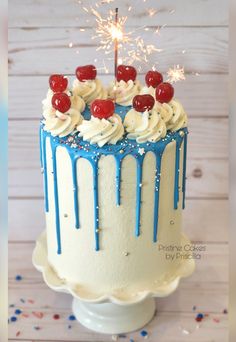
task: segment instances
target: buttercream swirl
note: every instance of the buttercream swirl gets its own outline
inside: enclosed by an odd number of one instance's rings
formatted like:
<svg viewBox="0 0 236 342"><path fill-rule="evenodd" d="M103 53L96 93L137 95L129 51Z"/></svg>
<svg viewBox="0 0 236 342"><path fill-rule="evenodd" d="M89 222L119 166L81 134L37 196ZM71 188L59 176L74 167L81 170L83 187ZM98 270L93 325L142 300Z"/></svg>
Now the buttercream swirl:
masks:
<svg viewBox="0 0 236 342"><path fill-rule="evenodd" d="M75 79L73 83L73 92L78 95L82 97L87 104L89 105L96 99L107 99L107 91L103 86L100 80L96 79L92 80L89 80L82 82L77 79Z"/></svg>
<svg viewBox="0 0 236 342"><path fill-rule="evenodd" d="M124 132L124 128L120 116L116 114L114 114L107 119L100 119L92 116L90 120L84 120L81 124L77 126L77 130L80 132L78 136L83 137L83 140L88 141L92 144L98 144L99 147L101 147L107 143L115 145L123 136Z"/></svg>
<svg viewBox="0 0 236 342"><path fill-rule="evenodd" d="M125 116L124 124L125 128L128 133L127 138L136 140L139 143L152 142L156 142L162 138L166 137L166 127L165 123L162 119L160 114L154 109L148 111L148 110L142 113L135 111L135 109L131 109Z"/></svg>
<svg viewBox="0 0 236 342"><path fill-rule="evenodd" d="M147 87L148 86L144 86L140 91L140 95L143 95L148 94L153 96L155 100L156 96L155 94L156 92L156 88L155 88L151 86Z"/></svg>
<svg viewBox="0 0 236 342"><path fill-rule="evenodd" d="M85 107L85 103L83 99L78 95L68 89L63 93L65 93L70 97L71 103L71 108L78 110L81 114L84 111ZM49 88L46 97L42 102L43 106L43 116L46 117L51 115L52 107L52 102L51 104L52 98L55 93Z"/></svg>
<svg viewBox="0 0 236 342"><path fill-rule="evenodd" d="M156 102L154 107L156 111L160 114L163 120L166 124L167 130L176 131L187 126L187 115L182 105L178 100L174 99L168 103L164 103L162 104L158 102Z"/></svg>
<svg viewBox="0 0 236 342"><path fill-rule="evenodd" d="M132 105L132 101L134 97L134 96L138 95L141 89L141 86L139 81L138 80L132 81L134 80L130 80L126 82L122 80L118 82L113 82L109 85L108 92L109 97L116 100L115 101L116 103L123 106L127 106Z"/></svg>
<svg viewBox="0 0 236 342"><path fill-rule="evenodd" d="M57 110L56 110L51 106L50 110L49 108L43 113L45 120L43 121L44 125L44 130L50 132L52 136L55 136L64 137L68 135L74 131L77 125L81 123L83 120L83 118L80 112L73 108L70 108L67 113L62 113Z"/></svg>

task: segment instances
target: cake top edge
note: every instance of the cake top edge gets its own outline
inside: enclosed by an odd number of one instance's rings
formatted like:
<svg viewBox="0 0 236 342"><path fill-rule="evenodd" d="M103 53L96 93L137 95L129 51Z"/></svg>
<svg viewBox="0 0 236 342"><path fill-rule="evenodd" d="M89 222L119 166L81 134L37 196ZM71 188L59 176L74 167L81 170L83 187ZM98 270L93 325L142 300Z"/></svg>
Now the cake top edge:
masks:
<svg viewBox="0 0 236 342"><path fill-rule="evenodd" d="M157 71L149 70L145 77L146 86L142 86L137 77L137 73L135 68L131 66L118 65L116 78L106 89L97 77L97 71L95 65L87 65L85 66L79 66L76 70L76 78L73 82L72 88L69 87L68 79L65 75L54 74L49 77L49 88L46 97L43 101L43 118L44 130L60 138L75 134L91 144L96 144L100 147L106 144L116 145L120 141L125 139L134 140L140 144L148 142L155 143L166 136L168 131L175 132L187 126L187 115L180 101L174 98L174 87L169 82L164 82L162 74Z"/></svg>

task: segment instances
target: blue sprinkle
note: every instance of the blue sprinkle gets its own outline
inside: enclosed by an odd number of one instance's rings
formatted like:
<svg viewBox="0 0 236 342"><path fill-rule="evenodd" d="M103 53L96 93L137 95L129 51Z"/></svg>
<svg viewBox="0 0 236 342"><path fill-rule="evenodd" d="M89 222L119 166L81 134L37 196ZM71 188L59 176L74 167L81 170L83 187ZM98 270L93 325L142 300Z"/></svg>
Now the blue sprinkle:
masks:
<svg viewBox="0 0 236 342"><path fill-rule="evenodd" d="M17 317L13 316L10 318L11 323L12 322L16 322L17 321Z"/></svg>
<svg viewBox="0 0 236 342"><path fill-rule="evenodd" d="M75 319L77 318L73 315L71 315L67 318L71 321L77 320Z"/></svg>
<svg viewBox="0 0 236 342"><path fill-rule="evenodd" d="M149 336L148 335L147 331L143 330L140 332L140 335L143 337Z"/></svg>
<svg viewBox="0 0 236 342"><path fill-rule="evenodd" d="M21 275L17 275L15 278L16 281L21 281L22 280L22 276Z"/></svg>
<svg viewBox="0 0 236 342"><path fill-rule="evenodd" d="M22 312L20 309L16 309L15 312L16 315L20 315Z"/></svg>
<svg viewBox="0 0 236 342"><path fill-rule="evenodd" d="M204 318L204 315L201 313L200 312L197 316L197 318L202 319Z"/></svg>

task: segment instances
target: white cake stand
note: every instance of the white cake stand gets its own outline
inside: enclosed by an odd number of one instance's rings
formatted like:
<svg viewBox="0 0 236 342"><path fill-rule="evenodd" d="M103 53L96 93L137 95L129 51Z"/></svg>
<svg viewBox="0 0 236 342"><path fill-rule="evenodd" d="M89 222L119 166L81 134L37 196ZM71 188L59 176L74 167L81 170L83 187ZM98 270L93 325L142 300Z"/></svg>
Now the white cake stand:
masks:
<svg viewBox="0 0 236 342"><path fill-rule="evenodd" d="M105 295L101 297L89 297L81 293L77 286L76 290L72 285L67 283L62 279L60 279L48 262L47 251L46 234L44 231L37 240L32 259L34 265L43 275L44 280L49 287L56 291L72 294L73 298L72 309L77 320L84 326L96 332L112 334L117 334L130 332L141 328L151 321L155 313L156 307L154 297L165 297L172 293L177 288L181 278L191 275L195 267L195 263L192 258L183 260L175 274L167 280L157 284L154 290L139 292L128 296ZM182 245L189 243L189 240L183 234Z"/></svg>

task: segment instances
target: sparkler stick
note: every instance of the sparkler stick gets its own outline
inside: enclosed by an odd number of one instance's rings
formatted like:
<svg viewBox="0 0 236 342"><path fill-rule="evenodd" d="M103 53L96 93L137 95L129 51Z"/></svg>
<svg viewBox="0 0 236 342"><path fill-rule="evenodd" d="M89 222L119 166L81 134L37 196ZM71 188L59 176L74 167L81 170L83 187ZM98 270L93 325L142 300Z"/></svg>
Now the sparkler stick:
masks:
<svg viewBox="0 0 236 342"><path fill-rule="evenodd" d="M115 80L117 76L117 72L118 56L118 38L117 35L114 41L114 70ZM118 28L118 8L116 8L115 11L115 24L117 30Z"/></svg>

